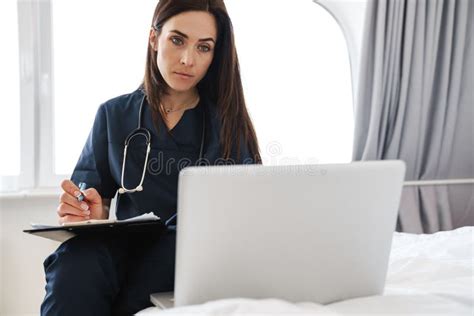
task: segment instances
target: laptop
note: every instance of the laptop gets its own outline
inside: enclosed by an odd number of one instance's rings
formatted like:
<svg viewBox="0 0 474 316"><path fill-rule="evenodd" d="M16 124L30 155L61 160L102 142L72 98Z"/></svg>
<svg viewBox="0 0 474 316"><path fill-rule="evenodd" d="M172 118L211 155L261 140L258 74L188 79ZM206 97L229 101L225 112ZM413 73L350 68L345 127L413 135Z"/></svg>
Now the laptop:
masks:
<svg viewBox="0 0 474 316"><path fill-rule="evenodd" d="M371 161L342 164L279 166L246 165L234 166L190 167L183 169L179 175L178 194L178 214L175 283L175 293L156 293L151 295L151 301L157 306L164 308L198 304L226 298L276 298L292 302L312 302L325 304L352 298L381 294L384 288L393 233L395 228L405 171L404 161Z"/></svg>

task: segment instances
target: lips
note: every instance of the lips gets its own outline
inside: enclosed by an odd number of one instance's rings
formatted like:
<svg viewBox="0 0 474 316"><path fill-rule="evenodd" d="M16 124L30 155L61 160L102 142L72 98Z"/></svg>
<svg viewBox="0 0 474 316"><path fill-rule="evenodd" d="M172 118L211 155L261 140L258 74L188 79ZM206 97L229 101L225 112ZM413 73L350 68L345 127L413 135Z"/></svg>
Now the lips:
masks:
<svg viewBox="0 0 474 316"><path fill-rule="evenodd" d="M193 77L193 75L185 73L179 72L175 72L175 74L181 75L189 77Z"/></svg>

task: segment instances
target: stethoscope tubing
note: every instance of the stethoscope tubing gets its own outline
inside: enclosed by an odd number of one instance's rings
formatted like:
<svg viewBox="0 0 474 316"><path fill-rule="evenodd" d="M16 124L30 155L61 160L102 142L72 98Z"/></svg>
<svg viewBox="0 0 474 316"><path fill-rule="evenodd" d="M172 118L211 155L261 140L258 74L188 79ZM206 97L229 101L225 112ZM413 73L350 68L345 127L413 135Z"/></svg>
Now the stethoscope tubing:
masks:
<svg viewBox="0 0 474 316"><path fill-rule="evenodd" d="M146 95L144 95L141 101L139 111L138 121L137 128L135 129L126 137L124 147L124 153L121 174L121 186L119 189L119 194L130 193L138 192L143 191L143 184L146 172L149 154L151 150L151 134L149 130L142 126L142 120L144 108L144 104L146 100ZM124 186L124 182L125 168L128 146L132 138L137 136L141 136L145 137L146 141L147 148L145 160L140 182L135 188L129 189ZM203 121L200 147L199 156L199 162L203 157L203 153L205 138L206 129L205 112L203 112Z"/></svg>

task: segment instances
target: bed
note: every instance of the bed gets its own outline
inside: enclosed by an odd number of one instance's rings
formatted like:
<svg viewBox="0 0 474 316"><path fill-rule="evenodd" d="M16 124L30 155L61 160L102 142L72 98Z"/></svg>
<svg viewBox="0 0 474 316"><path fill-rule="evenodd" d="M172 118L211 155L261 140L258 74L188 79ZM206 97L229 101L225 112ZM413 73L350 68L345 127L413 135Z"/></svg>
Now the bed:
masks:
<svg viewBox="0 0 474 316"><path fill-rule="evenodd" d="M304 302L294 304L289 302L277 299L252 299L236 298L213 301L204 304L161 310L156 307L149 307L136 315L165 315L169 314L192 315L327 315L352 315L356 314L391 315L474 315L474 263L473 259L474 245L474 227L463 227L455 230L426 235L417 235L405 233L394 233L386 285L383 295L353 299L326 305Z"/></svg>

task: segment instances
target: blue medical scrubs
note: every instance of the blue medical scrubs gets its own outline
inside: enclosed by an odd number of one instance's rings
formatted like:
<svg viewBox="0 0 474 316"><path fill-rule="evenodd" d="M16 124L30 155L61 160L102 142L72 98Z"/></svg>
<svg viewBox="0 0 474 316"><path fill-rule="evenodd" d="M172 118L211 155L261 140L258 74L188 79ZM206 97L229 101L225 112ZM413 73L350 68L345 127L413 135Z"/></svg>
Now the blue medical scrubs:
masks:
<svg viewBox="0 0 474 316"><path fill-rule="evenodd" d="M42 315L129 315L149 306L149 294L164 291L172 291L174 286L175 230L170 229L160 233L109 234L92 236L77 236L65 242L44 261L46 279L46 296L41 308ZM151 150L146 168L143 191L118 195L116 214L120 220L152 211L165 221L176 213L178 175L180 170L189 165L212 165L224 163L219 140L220 126L215 105L201 95L201 100L195 108L186 110L177 125L169 131L159 115L155 117L160 128L155 128L151 110L146 102L141 124L151 132ZM84 182L98 191L103 198L113 198L120 186L125 137L138 125L140 105L144 95L143 90L139 89L134 92L113 99L101 105L97 113L93 126L71 178L74 183ZM139 184L144 165L146 144L143 137L134 137L128 148L125 170L124 182L125 188L134 188ZM254 162L247 147L241 145L239 158L235 147L230 161L225 163L247 164ZM202 159L198 159L201 146L203 125L205 125L205 135Z"/></svg>

